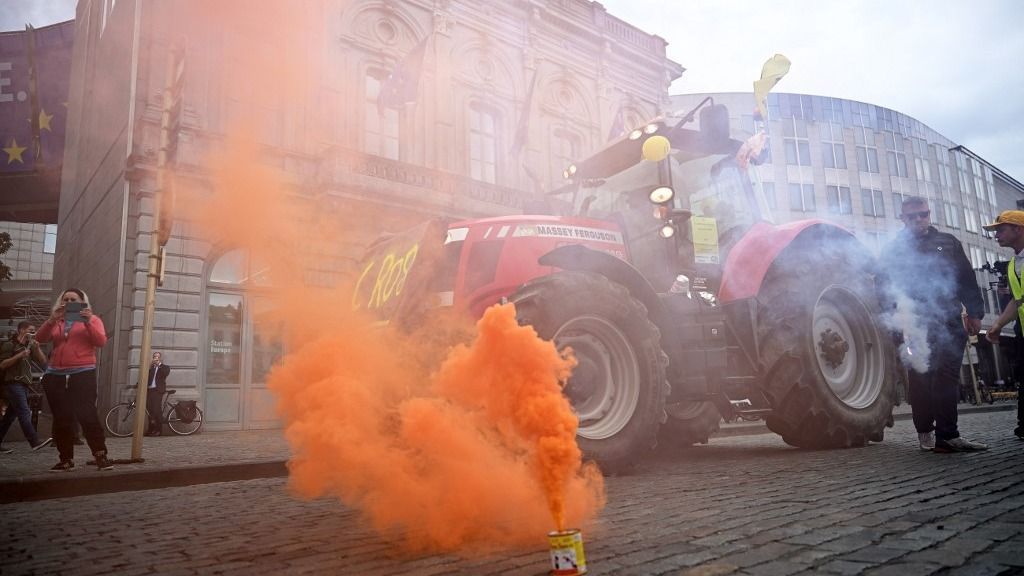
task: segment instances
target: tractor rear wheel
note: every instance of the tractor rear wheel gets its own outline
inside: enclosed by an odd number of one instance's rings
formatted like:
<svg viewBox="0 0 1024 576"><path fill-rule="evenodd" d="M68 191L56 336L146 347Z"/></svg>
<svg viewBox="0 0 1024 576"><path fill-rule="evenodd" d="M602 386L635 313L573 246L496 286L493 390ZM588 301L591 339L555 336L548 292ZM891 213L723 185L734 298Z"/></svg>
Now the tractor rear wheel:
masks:
<svg viewBox="0 0 1024 576"><path fill-rule="evenodd" d="M577 441L586 458L595 460L605 472L614 473L626 470L656 445L657 429L665 419L665 399L669 390L665 374L667 357L661 349L659 329L649 320L646 308L623 287L598 274L579 272L559 272L527 282L512 297L519 323L532 326L542 338L553 341L559 350L570 347L578 363L564 389L579 419Z"/></svg>
<svg viewBox="0 0 1024 576"><path fill-rule="evenodd" d="M812 235L798 240L777 260L765 281L758 297L758 336L761 347L761 382L774 411L766 419L767 426L791 445L809 448L834 448L859 446L882 439L885 427L893 424L895 358L892 338L879 322L879 309L869 257L856 241Z"/></svg>

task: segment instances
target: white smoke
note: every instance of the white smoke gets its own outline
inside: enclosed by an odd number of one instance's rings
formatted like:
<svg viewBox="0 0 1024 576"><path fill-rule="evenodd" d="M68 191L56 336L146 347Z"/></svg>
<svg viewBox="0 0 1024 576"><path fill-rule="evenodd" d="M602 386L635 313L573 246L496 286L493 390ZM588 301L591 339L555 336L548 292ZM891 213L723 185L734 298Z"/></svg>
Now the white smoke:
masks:
<svg viewBox="0 0 1024 576"><path fill-rule="evenodd" d="M927 323L921 321L922 315L927 314L927 310L917 310L918 304L905 293L890 289L890 296L895 303L894 310L883 314L880 319L887 328L903 335L903 342L899 348L900 358L904 365L919 373L924 373L928 371L930 363L931 351L928 341L928 328Z"/></svg>

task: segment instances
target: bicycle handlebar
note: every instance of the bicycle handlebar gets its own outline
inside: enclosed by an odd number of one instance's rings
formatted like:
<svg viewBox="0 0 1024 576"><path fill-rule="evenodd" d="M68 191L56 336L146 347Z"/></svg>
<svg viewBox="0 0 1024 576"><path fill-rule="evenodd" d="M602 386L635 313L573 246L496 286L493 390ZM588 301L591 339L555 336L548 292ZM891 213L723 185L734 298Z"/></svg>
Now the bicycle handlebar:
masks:
<svg viewBox="0 0 1024 576"><path fill-rule="evenodd" d="M137 384L132 384L134 385L127 385L125 386L125 390L130 390L135 389L137 388ZM169 395L176 393L176 389L165 389L165 393Z"/></svg>

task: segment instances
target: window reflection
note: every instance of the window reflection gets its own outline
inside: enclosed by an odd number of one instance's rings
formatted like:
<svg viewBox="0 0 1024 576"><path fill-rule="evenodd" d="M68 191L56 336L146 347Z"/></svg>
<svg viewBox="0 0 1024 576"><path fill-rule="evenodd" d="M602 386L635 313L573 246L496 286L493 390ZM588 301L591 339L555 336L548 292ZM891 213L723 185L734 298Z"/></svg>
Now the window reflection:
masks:
<svg viewBox="0 0 1024 576"><path fill-rule="evenodd" d="M210 293L208 307L208 332L209 337L206 370L206 383L238 383L241 379L241 360L242 308L242 296L214 293Z"/></svg>
<svg viewBox="0 0 1024 576"><path fill-rule="evenodd" d="M274 363L278 361L283 355L283 345L281 337L283 326L281 320L277 317L270 301L263 299L253 301L253 328L251 366L252 382L266 382L266 377Z"/></svg>

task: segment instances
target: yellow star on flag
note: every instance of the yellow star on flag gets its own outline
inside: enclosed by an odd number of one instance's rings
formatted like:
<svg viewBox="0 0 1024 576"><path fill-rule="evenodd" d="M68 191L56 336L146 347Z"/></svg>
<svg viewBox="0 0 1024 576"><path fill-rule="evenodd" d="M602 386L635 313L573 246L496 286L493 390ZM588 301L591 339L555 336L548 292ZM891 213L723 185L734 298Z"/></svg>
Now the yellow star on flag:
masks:
<svg viewBox="0 0 1024 576"><path fill-rule="evenodd" d="M45 110L41 109L39 118L39 122L40 130L47 130L52 131L50 123L54 116L46 114Z"/></svg>
<svg viewBox="0 0 1024 576"><path fill-rule="evenodd" d="M8 154L8 159L7 163L10 164L15 160L23 164L25 164L21 154L28 148L24 147L19 147L15 139L11 138L9 146L1 149Z"/></svg>

